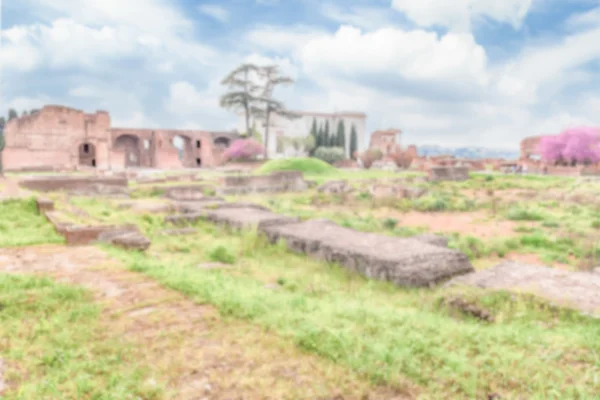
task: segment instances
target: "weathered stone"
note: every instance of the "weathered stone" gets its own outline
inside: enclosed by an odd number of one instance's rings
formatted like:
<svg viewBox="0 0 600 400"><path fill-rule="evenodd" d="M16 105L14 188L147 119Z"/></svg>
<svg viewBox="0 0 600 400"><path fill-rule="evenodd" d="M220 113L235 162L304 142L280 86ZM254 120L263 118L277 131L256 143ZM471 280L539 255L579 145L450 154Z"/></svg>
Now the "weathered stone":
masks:
<svg viewBox="0 0 600 400"><path fill-rule="evenodd" d="M180 229L170 229L164 230L160 232L161 235L170 236L176 236L189 235L197 233L196 229L192 228L182 228Z"/></svg>
<svg viewBox="0 0 600 400"><path fill-rule="evenodd" d="M51 199L44 197L40 197L36 199L38 210L40 214L44 214L49 211L54 211L55 207L54 208L54 203Z"/></svg>
<svg viewBox="0 0 600 400"><path fill-rule="evenodd" d="M150 246L151 242L140 233L137 227L133 225L111 228L104 231L97 236L97 241L108 243L126 248L126 249L145 250Z"/></svg>
<svg viewBox="0 0 600 400"><path fill-rule="evenodd" d="M225 208L207 211L204 217L208 220L215 223L226 225L230 227L240 229L258 227L259 229L274 225L280 225L297 222L298 218L289 217L273 213L274 212L259 209L252 207L246 207L242 208Z"/></svg>
<svg viewBox="0 0 600 400"><path fill-rule="evenodd" d="M335 181L329 181L317 188L317 191L323 193L329 193L333 194L346 193L351 191L352 189L348 182L344 180L339 180Z"/></svg>
<svg viewBox="0 0 600 400"><path fill-rule="evenodd" d="M424 234L410 237L412 239L427 243L436 246L448 248L448 240L446 237L438 235L432 234L426 233L428 234Z"/></svg>
<svg viewBox="0 0 600 400"><path fill-rule="evenodd" d="M329 262L336 262L352 270L374 279L387 280L401 286L428 286L462 274L472 272L473 268L467 256L463 253L409 238L398 238L371 233L361 232L342 227L326 220L311 220L307 222L268 226L262 229L273 243L283 238L289 248Z"/></svg>
<svg viewBox="0 0 600 400"><path fill-rule="evenodd" d="M430 167L428 173L430 181L463 181L469 179L469 171L468 167L460 167L440 166Z"/></svg>
<svg viewBox="0 0 600 400"><path fill-rule="evenodd" d="M223 177L221 181L222 185L216 191L221 195L237 195L258 192L295 192L307 190L307 185L303 178L303 174L299 171L282 171L273 173L269 175L249 175L227 176Z"/></svg>
<svg viewBox="0 0 600 400"><path fill-rule="evenodd" d="M115 237L112 241L112 244L122 247L126 249L144 251L151 245L151 241L142 235L138 233L132 232Z"/></svg>
<svg viewBox="0 0 600 400"><path fill-rule="evenodd" d="M175 200L186 201L199 200L209 196L205 193L215 190L212 186L206 185L183 185L181 186L163 187L165 197Z"/></svg>
<svg viewBox="0 0 600 400"><path fill-rule="evenodd" d="M600 316L600 274L581 272L572 272L541 266L528 265L515 262L507 261L488 269L456 278L448 282L448 286L464 285L496 290L506 290L518 292L527 292L545 299L556 305L572 308L591 315Z"/></svg>

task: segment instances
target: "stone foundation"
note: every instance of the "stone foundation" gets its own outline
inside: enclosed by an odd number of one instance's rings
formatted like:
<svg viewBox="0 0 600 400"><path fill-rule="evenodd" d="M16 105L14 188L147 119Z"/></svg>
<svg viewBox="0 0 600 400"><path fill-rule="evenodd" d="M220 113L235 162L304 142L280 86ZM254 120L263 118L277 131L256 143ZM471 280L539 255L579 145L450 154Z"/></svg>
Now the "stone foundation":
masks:
<svg viewBox="0 0 600 400"><path fill-rule="evenodd" d="M89 190L96 190L98 185L128 189L128 181L126 178L114 177L86 177L64 176L47 176L45 177L33 177L24 179L19 182L20 186L27 189L41 192L64 191Z"/></svg>
<svg viewBox="0 0 600 400"><path fill-rule="evenodd" d="M469 167L431 167L428 172L428 176L430 181L464 181L469 179Z"/></svg>

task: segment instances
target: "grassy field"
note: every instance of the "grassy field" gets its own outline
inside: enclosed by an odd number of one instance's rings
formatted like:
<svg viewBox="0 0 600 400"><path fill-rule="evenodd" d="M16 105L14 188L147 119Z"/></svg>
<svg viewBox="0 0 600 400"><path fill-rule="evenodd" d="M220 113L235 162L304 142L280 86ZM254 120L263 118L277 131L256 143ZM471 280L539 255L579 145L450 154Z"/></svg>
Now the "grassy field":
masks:
<svg viewBox="0 0 600 400"><path fill-rule="evenodd" d="M505 398L596 398L600 392L600 322L563 310L558 310L530 297L474 291L461 294L491 311L497 322L493 324L454 314L439 304L454 293L448 289L422 290L399 289L388 284L366 280L335 265L326 265L289 252L282 246L268 245L263 238L252 232L236 233L204 223L196 223L197 234L184 237L166 237L161 235L163 215L139 215L117 211L107 202L96 199L75 199L74 203L96 217L112 222L123 221L138 223L154 243L147 255L111 250L133 270L143 273L199 302L215 305L222 314L249 321L286 338L290 344L319 355L371 378L374 382L404 388L416 385L421 398L476 398L498 392ZM574 180L530 177L490 177L478 174L469 182L434 184L420 183L430 191L424 198L383 203L368 194L363 179L389 178L392 173L370 171L361 174L343 173L328 174L323 180L352 178L358 192L348 196L324 195L311 191L306 193L236 197L229 200L249 200L265 204L276 211L305 218L327 217L355 229L402 236L428 231L427 227L402 226L402 215L410 212L425 215L484 213L488 223L503 222L515 225L510 238L494 237L484 240L469 233L473 226L461 226L460 231L449 233L451 246L465 251L478 266L513 253L533 256L577 269L596 261L597 253L593 238L598 226L594 223L600 216L596 205L536 198L512 200L515 189L548 194L555 189L564 193L582 190ZM198 263L215 261L230 265L230 269L207 271L196 267ZM583 190L592 193L600 187L589 183Z"/></svg>
<svg viewBox="0 0 600 400"><path fill-rule="evenodd" d="M135 350L123 339L118 340L108 338L99 319L99 307L92 303L91 295L79 288L57 284L46 278L0 275L0 339L0 355L5 363L4 379L14 388L0 397L7 400L54 399L162 399L162 389L158 386L149 384L145 368L135 363Z"/></svg>
<svg viewBox="0 0 600 400"><path fill-rule="evenodd" d="M135 222L153 242L146 255L106 247L107 251L123 261L130 270L141 273L201 304L214 305L224 317L245 322L277 335L288 345L323 358L370 379L373 383L396 388L412 397L427 399L454 398L484 398L496 392L504 399L594 399L600 397L600 321L557 308L529 296L471 290L459 294L496 317L494 324L452 311L443 305L443 300L456 295L456 289L401 289L386 283L366 280L336 265L314 261L286 250L283 245L270 245L255 232L235 232L203 222L195 223L196 234L176 237L162 235L164 214L143 215L115 208L116 201L93 198L73 198L72 203L100 221L115 223ZM427 188L425 196L412 200L378 199L369 194L367 180L409 177L405 174L371 171L361 173L332 171L306 176L319 181L349 178L356 191L349 195L326 195L312 190L306 193L234 197L228 199L260 202L281 213L308 218L326 217L354 229L404 237L426 231L439 232L449 237L451 246L467 253L477 268L484 268L509 257L528 257L560 268L587 269L596 264L600 214L600 201L593 200L600 192L600 184L560 178L475 175L470 181L433 184L416 181L410 184ZM228 268L214 269L198 268L198 264L219 262ZM135 197L160 196L140 190ZM465 223L468 216L477 216Z"/></svg>

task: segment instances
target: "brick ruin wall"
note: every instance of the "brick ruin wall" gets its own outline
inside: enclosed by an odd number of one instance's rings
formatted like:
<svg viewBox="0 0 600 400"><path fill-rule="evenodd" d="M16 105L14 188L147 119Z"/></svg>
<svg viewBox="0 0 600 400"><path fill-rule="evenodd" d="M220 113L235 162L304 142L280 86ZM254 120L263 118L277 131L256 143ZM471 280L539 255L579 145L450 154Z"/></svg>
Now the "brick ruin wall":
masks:
<svg viewBox="0 0 600 400"><path fill-rule="evenodd" d="M59 106L46 106L36 113L9 121L5 127L6 145L3 155L5 170L9 171L30 170L69 170L82 166L96 167L100 169L106 169L130 167L150 167L164 169L190 168L216 165L220 160L220 151L215 151L212 135L208 132L191 130L143 129L112 128L109 114L103 110L92 114L87 114L80 110ZM174 146L173 139L178 136L182 137L186 145L183 161L179 156L179 149Z"/></svg>

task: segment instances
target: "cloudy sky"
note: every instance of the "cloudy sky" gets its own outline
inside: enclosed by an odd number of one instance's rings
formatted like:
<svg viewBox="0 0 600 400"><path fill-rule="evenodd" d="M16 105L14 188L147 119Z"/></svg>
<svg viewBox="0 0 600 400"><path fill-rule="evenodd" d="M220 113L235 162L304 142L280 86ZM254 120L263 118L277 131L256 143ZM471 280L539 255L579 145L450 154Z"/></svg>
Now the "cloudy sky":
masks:
<svg viewBox="0 0 600 400"><path fill-rule="evenodd" d="M311 111L366 111L369 131L391 127L403 130L405 144L477 145L510 149L518 147L521 138L542 133L556 133L566 127L580 124L600 126L600 0L166 0L2 0L2 45L0 55L2 70L2 108L31 109L49 103L66 105L90 111L103 108L111 113L114 126L192 128L215 130L235 128L237 119L217 105L223 90L219 82L227 72L242 62L277 63L298 82L275 93L291 109Z"/></svg>

